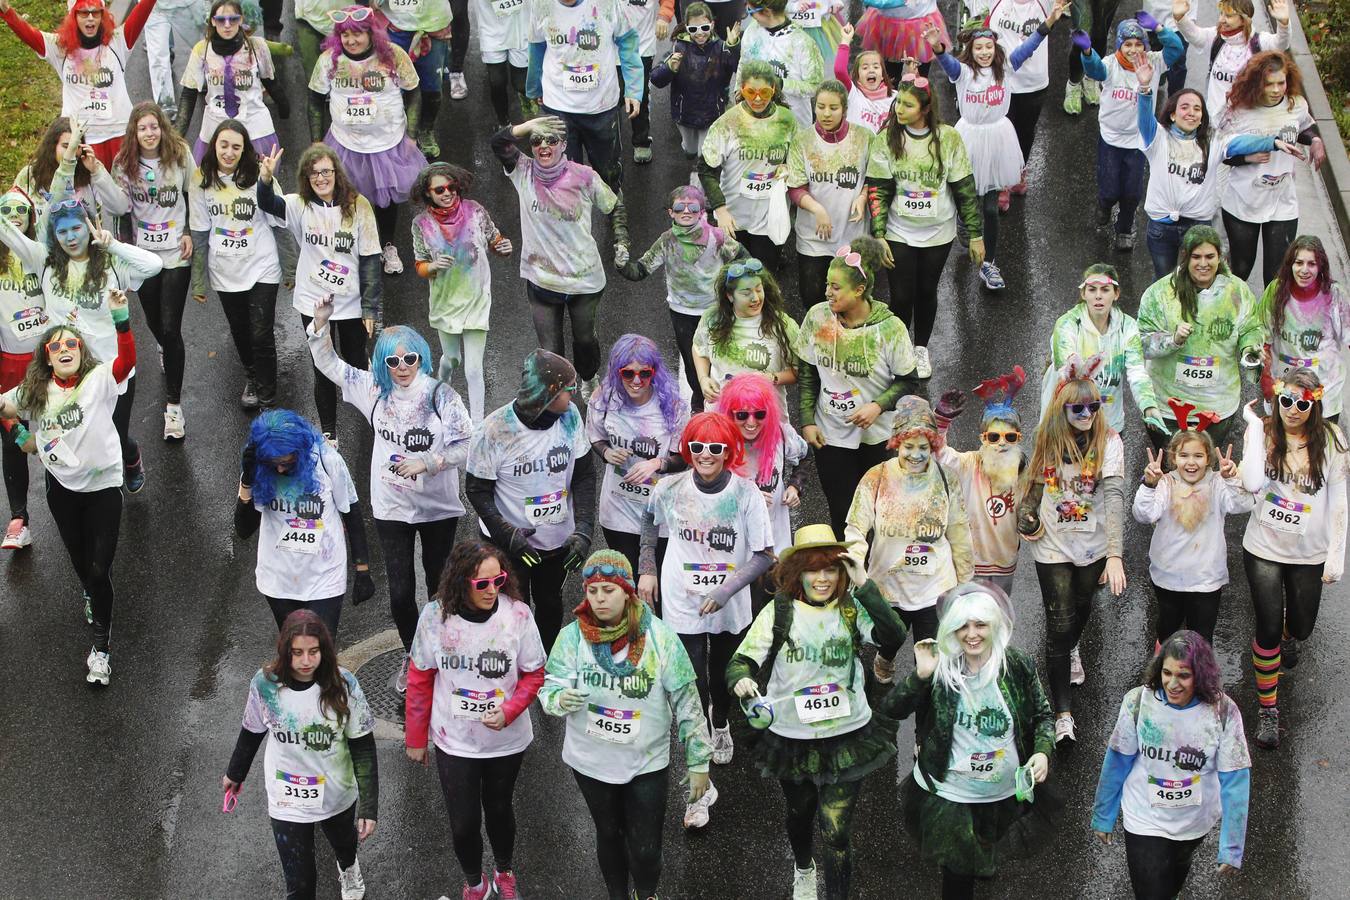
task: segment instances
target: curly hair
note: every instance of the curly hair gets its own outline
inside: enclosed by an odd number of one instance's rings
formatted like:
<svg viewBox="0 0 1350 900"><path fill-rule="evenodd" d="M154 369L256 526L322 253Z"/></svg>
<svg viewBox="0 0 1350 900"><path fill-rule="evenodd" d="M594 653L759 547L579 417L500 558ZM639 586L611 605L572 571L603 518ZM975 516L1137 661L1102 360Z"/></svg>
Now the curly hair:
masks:
<svg viewBox="0 0 1350 900"><path fill-rule="evenodd" d="M845 280L850 288L864 287L863 300L872 301L878 272L882 269L885 246L881 240L864 235L856 238L848 246L850 251L857 252L861 258L862 271L851 265L842 257L837 256L829 263L828 272Z"/></svg>
<svg viewBox="0 0 1350 900"><path fill-rule="evenodd" d="M833 568L838 572L839 578L830 601L839 601L850 591L850 580L843 560L846 551L842 546L834 547L816 547L796 551L776 564L770 574L773 583L779 593L790 596L795 600L808 602L802 580L805 573Z"/></svg>
<svg viewBox="0 0 1350 900"><path fill-rule="evenodd" d="M1228 96L1228 104L1231 110L1248 109L1263 105L1262 100L1266 78L1273 72L1284 71L1286 78L1286 108L1292 109L1296 99L1304 96L1302 75L1290 56L1282 51L1274 50L1254 54L1241 71L1236 75Z"/></svg>
<svg viewBox="0 0 1350 900"><path fill-rule="evenodd" d="M321 714L333 716L340 724L345 724L350 714L348 685L339 668L337 653L331 633L320 617L310 610L300 609L289 614L282 624L276 643L276 657L263 670L271 682L284 684L295 677L291 669L292 644L298 637L315 637L319 643L320 660L312 681L319 689L319 706Z"/></svg>
<svg viewBox="0 0 1350 900"><path fill-rule="evenodd" d="M322 142L315 142L301 154L297 170L297 193L306 205L315 205L321 202L312 185L310 179L315 163L327 159L332 165L334 170L333 179L333 201L341 210L341 217L344 225L348 225L355 220L356 209L360 194L349 179L340 160L332 148Z"/></svg>
<svg viewBox="0 0 1350 900"><path fill-rule="evenodd" d="M45 348L47 344L64 333L81 340L81 362L75 377L79 382L99 364L100 360L93 354L79 331L71 326L62 324L50 328L41 336L16 393L19 408L33 412L35 418L41 417L46 407L49 384L55 375Z"/></svg>
<svg viewBox="0 0 1350 900"><path fill-rule="evenodd" d="M490 542L475 540L458 542L452 549L443 569L436 596L441 605L442 622L457 613L468 604L471 589L469 581L474 578L480 565L489 558L497 560L502 572L507 575L507 580L499 591L499 595L514 598L520 597L520 589L510 560L502 550Z"/></svg>
<svg viewBox="0 0 1350 900"><path fill-rule="evenodd" d="M1190 630L1180 630L1165 639L1149 664L1145 678L1145 685L1152 691L1162 691L1162 670L1165 660L1171 659L1190 669L1193 677L1194 695L1203 702L1212 705L1220 703L1224 696L1221 671L1211 645L1202 635Z"/></svg>
<svg viewBox="0 0 1350 900"><path fill-rule="evenodd" d="M433 178L442 177L451 182L454 192L464 199L475 181L472 173L456 165L446 162L432 162L422 169L415 180L409 195L412 200L427 208L434 206L430 194L430 183Z"/></svg>

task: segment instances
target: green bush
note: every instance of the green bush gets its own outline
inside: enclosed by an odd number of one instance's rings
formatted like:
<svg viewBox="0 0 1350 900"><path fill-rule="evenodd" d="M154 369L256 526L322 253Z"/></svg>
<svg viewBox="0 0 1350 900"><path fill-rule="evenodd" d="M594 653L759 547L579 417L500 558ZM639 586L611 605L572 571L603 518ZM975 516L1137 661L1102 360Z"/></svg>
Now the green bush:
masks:
<svg viewBox="0 0 1350 900"><path fill-rule="evenodd" d="M3 87L3 114L0 118L0 176L7 187L27 161L51 120L60 114L61 92L59 79L50 66L14 35L7 26L0 24L0 83ZM66 12L65 0L12 0L13 4L34 26L50 32L59 24Z"/></svg>

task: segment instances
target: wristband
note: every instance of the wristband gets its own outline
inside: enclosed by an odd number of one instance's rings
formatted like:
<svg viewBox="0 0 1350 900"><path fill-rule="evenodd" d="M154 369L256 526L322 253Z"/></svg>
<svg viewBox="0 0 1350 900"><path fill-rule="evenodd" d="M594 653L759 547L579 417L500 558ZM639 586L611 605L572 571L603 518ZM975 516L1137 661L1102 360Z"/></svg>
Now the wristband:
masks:
<svg viewBox="0 0 1350 900"><path fill-rule="evenodd" d="M115 325L119 325L129 321L129 307L115 307L110 309L111 315Z"/></svg>
<svg viewBox="0 0 1350 900"><path fill-rule="evenodd" d="M20 421L12 431L15 444L20 448L32 438L32 434L24 424Z"/></svg>

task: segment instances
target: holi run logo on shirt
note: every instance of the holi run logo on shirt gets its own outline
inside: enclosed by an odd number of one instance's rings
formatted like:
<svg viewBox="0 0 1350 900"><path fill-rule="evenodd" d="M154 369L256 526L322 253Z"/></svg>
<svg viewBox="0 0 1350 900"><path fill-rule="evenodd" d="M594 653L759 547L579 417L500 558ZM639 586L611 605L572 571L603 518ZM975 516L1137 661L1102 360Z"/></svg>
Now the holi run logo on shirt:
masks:
<svg viewBox="0 0 1350 900"><path fill-rule="evenodd" d="M537 473L558 474L565 471L571 460L571 448L566 445L557 445L550 449L544 458L522 462L517 462L512 469L512 477L522 477Z"/></svg>
<svg viewBox="0 0 1350 900"><path fill-rule="evenodd" d="M727 553L734 553L737 540L737 532L730 526L718 525L705 530L691 527L680 527L679 532L679 538L688 543L696 545L705 544L710 549Z"/></svg>
<svg viewBox="0 0 1350 900"><path fill-rule="evenodd" d="M41 431L48 433L68 433L80 427L84 421L84 409L72 400L69 404L55 411L48 411L43 417L41 423Z"/></svg>
<svg viewBox="0 0 1350 900"><path fill-rule="evenodd" d="M354 248L355 242L355 237L350 231L342 230L334 232L333 239L333 248L335 253L343 253L350 254Z"/></svg>
<svg viewBox="0 0 1350 900"><path fill-rule="evenodd" d="M1207 761L1207 755L1202 749L1186 746L1179 747L1174 750L1163 747L1156 744L1145 743L1140 748L1140 753L1147 758L1173 764L1176 768L1186 771L1202 771Z"/></svg>
<svg viewBox="0 0 1350 900"><path fill-rule="evenodd" d="M598 31L594 25L587 25L575 32L574 38L574 42L578 49L585 52L594 52L600 49L600 36Z"/></svg>
<svg viewBox="0 0 1350 900"><path fill-rule="evenodd" d="M836 636L826 641L823 646L819 647L803 642L784 647L781 653L787 663L819 663L831 667L841 667L852 662L853 656L853 646L851 637Z"/></svg>
<svg viewBox="0 0 1350 900"><path fill-rule="evenodd" d="M307 725L302 731L273 730L272 737L280 743L294 745L318 752L326 752L330 750L336 738L336 734L327 724L319 723Z"/></svg>
<svg viewBox="0 0 1350 900"><path fill-rule="evenodd" d="M958 727L977 730L980 734L989 737L1000 737L1006 734L1010 726L1008 715L1000 708L990 706L986 706L973 716L965 711L957 710L956 723Z"/></svg>
<svg viewBox="0 0 1350 900"><path fill-rule="evenodd" d="M440 655L439 666L444 671L464 671L475 672L482 677L492 679L503 678L511 672L512 658L503 651L492 649L482 651L475 659L463 654L454 654L443 651Z"/></svg>
<svg viewBox="0 0 1350 900"><path fill-rule="evenodd" d="M657 438L645 436L637 436L630 442L629 447L634 455L647 459L652 459L656 458L660 451L660 442Z"/></svg>
<svg viewBox="0 0 1350 900"><path fill-rule="evenodd" d="M581 686L620 692L622 696L632 699L644 699L650 694L654 681L651 673L643 669L622 677L614 675L596 668L586 667L579 673L579 682Z"/></svg>
<svg viewBox="0 0 1350 900"><path fill-rule="evenodd" d="M1214 341L1225 341L1230 339L1234 331L1235 324L1233 319L1227 316L1223 316L1214 319L1208 324L1207 328L1210 339Z"/></svg>
<svg viewBox="0 0 1350 900"><path fill-rule="evenodd" d="M373 68L363 72L361 76L361 86L364 91L371 93L378 93L383 91L385 87L386 81L385 75L377 69Z"/></svg>
<svg viewBox="0 0 1350 900"><path fill-rule="evenodd" d="M312 493L306 493L301 495L292 503L281 497L276 497L269 503L269 508L275 511L296 516L303 519L318 520L323 518L325 507L325 502L319 495Z"/></svg>
<svg viewBox="0 0 1350 900"><path fill-rule="evenodd" d="M251 221L256 213L257 205L253 196L241 195L230 200L230 210L229 215L234 219L240 221Z"/></svg>
<svg viewBox="0 0 1350 900"><path fill-rule="evenodd" d="M1184 165L1170 160L1167 167L1168 174L1181 178L1190 184L1195 185L1203 184L1206 172L1206 167L1204 161L1199 161Z"/></svg>

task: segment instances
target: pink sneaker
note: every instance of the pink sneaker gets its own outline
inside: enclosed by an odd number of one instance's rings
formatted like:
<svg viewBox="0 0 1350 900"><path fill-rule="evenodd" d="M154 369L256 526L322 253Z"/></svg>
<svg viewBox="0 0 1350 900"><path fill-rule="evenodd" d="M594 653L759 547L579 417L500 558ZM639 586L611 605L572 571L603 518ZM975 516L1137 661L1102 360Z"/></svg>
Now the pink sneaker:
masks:
<svg viewBox="0 0 1350 900"><path fill-rule="evenodd" d="M999 212L1005 213L1009 211L1011 202L1011 194L1010 190L1001 190L998 195L997 203Z"/></svg>
<svg viewBox="0 0 1350 900"><path fill-rule="evenodd" d="M491 894L491 882L486 880L481 880L479 887L472 887L468 884L464 884L461 896L462 900L486 900Z"/></svg>
<svg viewBox="0 0 1350 900"><path fill-rule="evenodd" d="M0 544L0 548L7 550L17 550L31 545L31 534L23 519L16 517L9 522L4 534L3 540Z"/></svg>
<svg viewBox="0 0 1350 900"><path fill-rule="evenodd" d="M493 886L496 892L496 897L500 900L520 900L520 896L517 891L516 876L511 872L494 871Z"/></svg>

